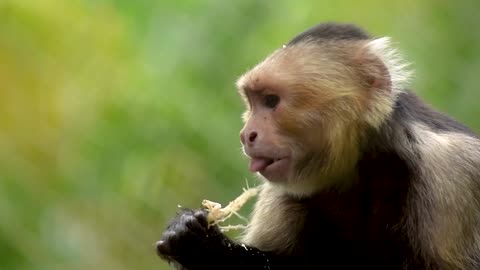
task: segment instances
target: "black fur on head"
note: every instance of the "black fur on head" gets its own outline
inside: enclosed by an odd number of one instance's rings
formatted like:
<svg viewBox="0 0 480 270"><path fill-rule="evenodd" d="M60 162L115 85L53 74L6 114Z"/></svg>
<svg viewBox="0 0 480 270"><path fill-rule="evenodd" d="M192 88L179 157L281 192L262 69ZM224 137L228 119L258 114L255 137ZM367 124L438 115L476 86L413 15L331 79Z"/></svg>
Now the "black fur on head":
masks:
<svg viewBox="0 0 480 270"><path fill-rule="evenodd" d="M300 42L310 39L316 40L317 39L352 40L365 40L370 38L369 34L359 27L352 24L328 23L322 23L310 28L293 38L287 45L293 45Z"/></svg>

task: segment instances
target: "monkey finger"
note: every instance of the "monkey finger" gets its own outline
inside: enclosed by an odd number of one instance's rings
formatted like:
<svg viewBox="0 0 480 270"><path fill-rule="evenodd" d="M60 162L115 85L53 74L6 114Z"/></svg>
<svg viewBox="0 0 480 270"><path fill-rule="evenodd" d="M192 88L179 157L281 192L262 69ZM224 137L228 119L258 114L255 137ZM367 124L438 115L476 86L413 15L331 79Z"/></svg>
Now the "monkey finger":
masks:
<svg viewBox="0 0 480 270"><path fill-rule="evenodd" d="M180 218L180 224L184 226L184 228L182 228L188 232L198 235L201 235L206 234L206 226L203 226L195 216L189 213L184 215Z"/></svg>
<svg viewBox="0 0 480 270"><path fill-rule="evenodd" d="M206 210L197 210L194 212L194 216L199 223L204 227L208 227L208 223L207 219L208 213Z"/></svg>

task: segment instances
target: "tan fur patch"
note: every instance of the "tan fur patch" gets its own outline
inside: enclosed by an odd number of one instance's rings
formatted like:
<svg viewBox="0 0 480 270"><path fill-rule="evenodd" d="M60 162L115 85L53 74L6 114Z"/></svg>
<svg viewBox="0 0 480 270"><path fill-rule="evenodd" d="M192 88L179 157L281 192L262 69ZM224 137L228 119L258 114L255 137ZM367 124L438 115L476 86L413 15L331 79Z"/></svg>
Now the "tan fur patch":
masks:
<svg viewBox="0 0 480 270"><path fill-rule="evenodd" d="M472 246L473 243L477 243L480 238L480 228L478 223L480 218L480 200L478 192L474 193L478 188L478 184L480 160L480 140L461 133L437 133L422 125L414 124L414 129L419 145L421 156L420 174L424 179L415 187L416 205L414 211L418 211L417 215L421 217L418 230L423 248L434 256L442 259L457 269L470 269L467 265L475 264L480 266L480 246Z"/></svg>
<svg viewBox="0 0 480 270"><path fill-rule="evenodd" d="M244 243L258 248L264 251L270 251L275 250L286 254L290 253L295 246L295 241L299 232L303 228L306 212L303 205L294 203L289 198L285 196L284 192L266 182L263 186L255 207L251 221L243 238Z"/></svg>

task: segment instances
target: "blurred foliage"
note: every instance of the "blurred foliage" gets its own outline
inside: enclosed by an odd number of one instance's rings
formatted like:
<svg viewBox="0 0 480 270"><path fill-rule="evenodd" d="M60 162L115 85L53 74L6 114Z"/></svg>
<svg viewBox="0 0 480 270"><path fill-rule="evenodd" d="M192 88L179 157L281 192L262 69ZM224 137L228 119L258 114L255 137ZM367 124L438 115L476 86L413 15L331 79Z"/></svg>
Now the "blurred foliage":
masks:
<svg viewBox="0 0 480 270"><path fill-rule="evenodd" d="M300 31L321 21L356 22L376 35L391 35L418 72L412 87L430 103L476 129L480 129L478 98L480 98L480 32L475 29L480 23L478 0L330 1L236 1L72 0L0 0L0 269L167 269L167 265L156 257L153 244L159 237L167 221L177 211L177 204L195 208L205 198L225 203L240 193L246 179L252 184L256 181L247 171L238 138L242 106L233 83L239 75Z"/></svg>

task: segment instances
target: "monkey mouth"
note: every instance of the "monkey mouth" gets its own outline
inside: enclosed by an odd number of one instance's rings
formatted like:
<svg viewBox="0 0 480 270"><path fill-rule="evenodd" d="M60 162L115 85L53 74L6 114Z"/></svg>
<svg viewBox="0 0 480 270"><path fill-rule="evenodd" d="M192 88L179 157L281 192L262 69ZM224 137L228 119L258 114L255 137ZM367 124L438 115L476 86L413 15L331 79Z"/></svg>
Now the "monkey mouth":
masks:
<svg viewBox="0 0 480 270"><path fill-rule="evenodd" d="M250 161L250 163L249 168L251 172L258 172L267 178L269 174L270 175L278 171L281 171L287 167L288 163L288 157L277 158L259 157L252 157Z"/></svg>
<svg viewBox="0 0 480 270"><path fill-rule="evenodd" d="M263 170L267 167L274 163L276 160L277 159L258 157L252 157L250 163L249 168L251 172L258 172Z"/></svg>

